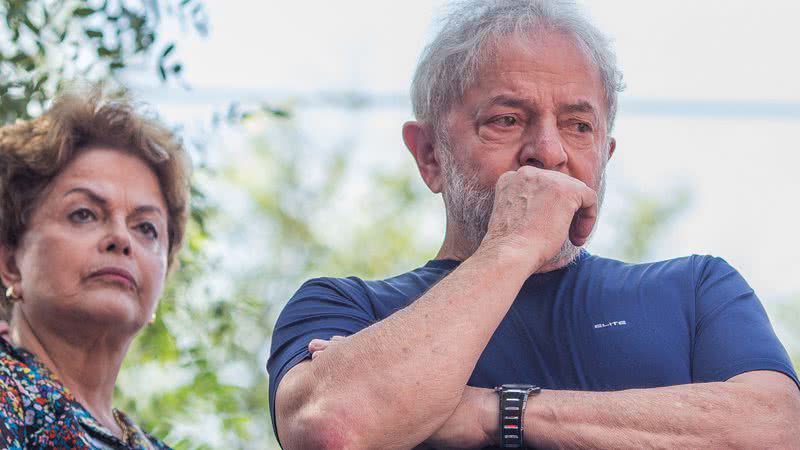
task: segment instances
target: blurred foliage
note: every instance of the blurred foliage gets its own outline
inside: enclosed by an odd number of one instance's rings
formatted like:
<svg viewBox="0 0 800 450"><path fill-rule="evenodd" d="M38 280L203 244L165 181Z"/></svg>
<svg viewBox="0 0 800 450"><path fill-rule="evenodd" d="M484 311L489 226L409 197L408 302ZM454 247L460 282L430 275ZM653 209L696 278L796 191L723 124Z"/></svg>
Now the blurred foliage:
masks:
<svg viewBox="0 0 800 450"><path fill-rule="evenodd" d="M154 75L165 81L169 78L180 77L183 67L175 58L175 42L159 42L159 27L165 14L176 18L183 24L189 24L200 34L206 34L207 23L203 6L199 0L149 0L139 1L109 0L97 1L69 0L0 0L0 13L4 19L0 24L0 124L38 114L62 87L66 80L78 79L89 82L104 80L131 66L146 66L156 57Z"/></svg>
<svg viewBox="0 0 800 450"><path fill-rule="evenodd" d="M768 303L766 306L770 316L775 319L776 325L785 337L783 342L789 351L793 362L796 369L800 370L800 296L793 298L788 298Z"/></svg>
<svg viewBox="0 0 800 450"><path fill-rule="evenodd" d="M198 165L185 249L164 293L155 323L145 329L133 343L119 378L115 404L136 418L142 426L178 449L212 448L251 449L276 448L269 418L266 367L272 324L282 305L306 278L322 275L379 278L414 268L433 256L443 230L441 201L426 190L410 162L401 167L374 169L363 163L348 140L331 144L323 151L306 144L288 109L265 106L250 109L234 105L212 119L207 144L212 153L225 154L212 168ZM5 22L0 27L0 83L0 124L37 114L68 80L79 77L87 81L114 79L122 70L145 66L156 80L180 79L183 69L174 44L158 38L165 13L205 34L207 25L202 2L190 0L127 2L119 1L0 0ZM667 202L633 194L623 220L615 257L638 262L649 255L658 235L688 203L688 194L684 191ZM228 142L230 130L248 137L240 143Z"/></svg>
<svg viewBox="0 0 800 450"><path fill-rule="evenodd" d="M688 190L682 189L668 199L660 199L650 196L637 193L627 193L626 209L619 219L619 226L623 231L618 237L611 256L629 262L644 262L650 257L657 238L670 224L673 219L688 207L690 198Z"/></svg>

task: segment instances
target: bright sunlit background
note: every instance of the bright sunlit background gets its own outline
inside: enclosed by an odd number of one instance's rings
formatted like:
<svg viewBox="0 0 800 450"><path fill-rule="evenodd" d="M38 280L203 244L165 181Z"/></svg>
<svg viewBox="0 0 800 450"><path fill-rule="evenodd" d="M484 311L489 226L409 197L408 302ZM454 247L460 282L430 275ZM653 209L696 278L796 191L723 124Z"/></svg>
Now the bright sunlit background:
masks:
<svg viewBox="0 0 800 450"><path fill-rule="evenodd" d="M414 268L434 256L444 230L444 212L439 198L427 192L400 137L401 123L412 118L408 92L417 58L435 30L443 0L390 0L286 1L206 0L209 36L202 38L174 20L164 20L158 41L178 43L173 55L183 64L182 81L159 82L150 69L131 67L121 72L123 82L198 148L198 184L212 207L206 235L189 241L191 250L209 255L191 280L182 280L173 311L163 306L162 335L152 332L141 348L159 353L159 361L130 362L120 379L121 393L138 417L159 425L162 411L184 408L155 431L180 448L263 448L273 444L266 403L265 367L271 327L282 305L305 278L317 275L387 276ZM637 260L656 260L696 253L722 256L742 272L768 308L781 338L796 360L800 352L800 264L797 260L800 187L800 62L796 48L800 40L800 1L675 0L671 1L596 0L583 2L597 25L614 39L627 88L621 96L616 128L617 150L608 167L608 189L603 213L589 250L600 255ZM139 399L160 396L168 400L144 404ZM197 324L198 310L214 320ZM205 405L210 385L218 392Z"/></svg>

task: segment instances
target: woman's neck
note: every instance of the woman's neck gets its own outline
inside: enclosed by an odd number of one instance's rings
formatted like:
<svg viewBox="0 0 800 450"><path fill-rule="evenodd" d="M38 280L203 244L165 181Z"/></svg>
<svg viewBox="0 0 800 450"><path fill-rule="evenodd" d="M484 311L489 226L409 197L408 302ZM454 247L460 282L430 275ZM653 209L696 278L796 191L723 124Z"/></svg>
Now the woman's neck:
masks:
<svg viewBox="0 0 800 450"><path fill-rule="evenodd" d="M131 338L125 339L115 335L101 333L92 335L87 333L73 334L66 336L54 332L47 327L33 327L22 310L17 308L11 322L9 336L13 344L29 351L69 389L76 399L97 420L118 436L122 436L122 430L115 420L112 409L112 399L117 376Z"/></svg>

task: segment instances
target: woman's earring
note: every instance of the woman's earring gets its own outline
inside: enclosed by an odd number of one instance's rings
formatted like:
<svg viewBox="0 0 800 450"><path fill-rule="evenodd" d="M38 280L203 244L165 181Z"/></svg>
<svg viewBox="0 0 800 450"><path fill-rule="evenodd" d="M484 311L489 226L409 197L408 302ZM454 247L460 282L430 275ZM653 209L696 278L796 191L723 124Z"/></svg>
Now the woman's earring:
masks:
<svg viewBox="0 0 800 450"><path fill-rule="evenodd" d="M6 290L5 292L5 296L9 301L13 303L17 302L21 302L23 301L22 297L18 296L14 290L13 286L9 286Z"/></svg>

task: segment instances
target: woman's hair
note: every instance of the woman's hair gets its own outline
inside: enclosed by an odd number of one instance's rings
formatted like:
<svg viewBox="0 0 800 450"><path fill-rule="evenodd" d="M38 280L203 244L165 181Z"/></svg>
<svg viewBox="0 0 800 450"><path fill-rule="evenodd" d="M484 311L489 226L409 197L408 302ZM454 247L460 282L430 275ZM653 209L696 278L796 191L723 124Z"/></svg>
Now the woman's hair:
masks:
<svg viewBox="0 0 800 450"><path fill-rule="evenodd" d="M60 96L50 108L37 118L0 127L0 244L15 249L24 235L32 213L53 179L84 149L101 146L124 151L143 159L155 173L168 210L168 267L172 267L183 238L189 210L190 178L190 162L181 141L166 127L157 121L138 113L128 99L122 96L110 97L102 93L101 88L95 88L84 94L76 93Z"/></svg>

